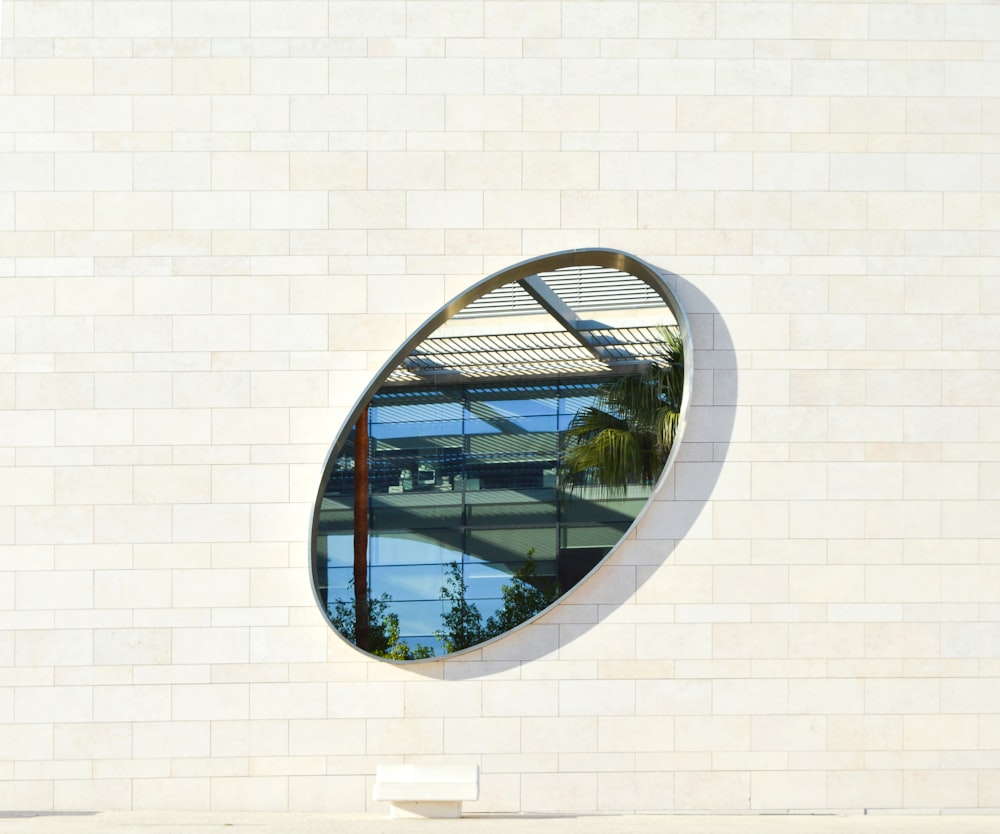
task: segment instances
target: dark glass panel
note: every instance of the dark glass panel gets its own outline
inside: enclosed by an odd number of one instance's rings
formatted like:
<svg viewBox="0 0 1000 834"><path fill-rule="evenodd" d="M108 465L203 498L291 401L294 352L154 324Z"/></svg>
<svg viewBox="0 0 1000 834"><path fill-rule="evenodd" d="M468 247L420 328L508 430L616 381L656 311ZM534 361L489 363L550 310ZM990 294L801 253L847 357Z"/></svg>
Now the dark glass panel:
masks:
<svg viewBox="0 0 1000 834"><path fill-rule="evenodd" d="M332 498L324 497L320 512L319 525L319 532L321 536L325 534L340 531L346 531L353 535L353 497L348 498L336 497Z"/></svg>
<svg viewBox="0 0 1000 834"><path fill-rule="evenodd" d="M460 492L427 492L375 495L371 496L370 506L372 514L371 531L388 530L392 531L419 530L452 526L457 529L462 523L462 496Z"/></svg>
<svg viewBox="0 0 1000 834"><path fill-rule="evenodd" d="M467 551L485 561L518 564L524 561L529 555L540 561L555 558L557 545L557 531L552 527L522 529L514 528L500 528L492 529L470 528L467 532Z"/></svg>
<svg viewBox="0 0 1000 834"><path fill-rule="evenodd" d="M468 438L468 450L470 455L478 456L484 459L496 458L502 460L514 460L523 459L534 460L548 458L555 462L559 447L559 435L553 430L540 430L536 432L516 432L508 434L491 434L473 435Z"/></svg>
<svg viewBox="0 0 1000 834"><path fill-rule="evenodd" d="M558 508L555 489L527 489L523 490L491 490L466 494L466 524L477 527L503 525L516 527L546 525L554 527L558 520Z"/></svg>
<svg viewBox="0 0 1000 834"><path fill-rule="evenodd" d="M621 498L611 497L599 490L581 488L567 495L562 503L562 521L566 524L582 522L587 523L618 522L631 523L648 499L648 490L642 490L637 487L630 487L628 497ZM637 493L642 497L633 497Z"/></svg>
<svg viewBox="0 0 1000 834"><path fill-rule="evenodd" d="M354 488L354 430L352 429L342 450L335 462L326 485L324 493L325 496L353 496Z"/></svg>
<svg viewBox="0 0 1000 834"><path fill-rule="evenodd" d="M574 586L602 560L608 553L609 547L593 547L589 548L578 548L570 550L562 550L559 556L558 569L559 587L564 591Z"/></svg>
<svg viewBox="0 0 1000 834"><path fill-rule="evenodd" d="M571 526L564 526L561 530L561 548L579 548L602 547L609 549L615 545L622 537L630 525L630 521L615 525Z"/></svg>

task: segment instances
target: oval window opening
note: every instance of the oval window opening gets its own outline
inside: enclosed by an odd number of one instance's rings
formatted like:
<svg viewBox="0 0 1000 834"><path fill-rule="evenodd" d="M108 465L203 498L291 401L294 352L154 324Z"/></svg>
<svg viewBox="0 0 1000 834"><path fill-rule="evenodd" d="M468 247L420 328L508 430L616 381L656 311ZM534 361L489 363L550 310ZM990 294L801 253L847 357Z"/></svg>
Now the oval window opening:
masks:
<svg viewBox="0 0 1000 834"><path fill-rule="evenodd" d="M420 660L470 648L509 631L544 610L588 575L620 542L651 498L676 452L683 426L691 376L689 332L684 314L660 273L639 259L614 250L592 248L528 260L485 279L445 306L401 346L368 387L331 449L313 516L312 565L315 595L328 620L345 639L371 654L394 660Z"/></svg>

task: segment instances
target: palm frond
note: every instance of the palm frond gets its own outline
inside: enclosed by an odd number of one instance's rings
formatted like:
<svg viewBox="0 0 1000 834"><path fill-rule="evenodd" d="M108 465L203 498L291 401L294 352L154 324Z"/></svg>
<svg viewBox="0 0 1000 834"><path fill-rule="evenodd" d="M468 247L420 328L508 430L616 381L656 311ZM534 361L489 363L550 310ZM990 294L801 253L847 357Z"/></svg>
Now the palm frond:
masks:
<svg viewBox="0 0 1000 834"><path fill-rule="evenodd" d="M568 445L563 458L562 482L569 488L589 483L597 484L610 492L625 492L630 484L650 484L655 481L667 459L676 437L683 394L684 374L683 342L679 333L664 327L659 329L666 347L662 361L648 364L641 374L614 378L601 385L593 405L580 411L574 418L566 433Z"/></svg>
<svg viewBox="0 0 1000 834"><path fill-rule="evenodd" d="M575 415L566 432L569 437L580 440L588 438L606 429L624 429L628 428L627 422L619 416L597 406L588 406Z"/></svg>
<svg viewBox="0 0 1000 834"><path fill-rule="evenodd" d="M643 451L639 436L626 429L609 427L597 432L585 443L579 444L567 451L564 461L567 482L577 484L593 481L601 486L615 491L624 490L628 483L633 483L642 478L643 466Z"/></svg>

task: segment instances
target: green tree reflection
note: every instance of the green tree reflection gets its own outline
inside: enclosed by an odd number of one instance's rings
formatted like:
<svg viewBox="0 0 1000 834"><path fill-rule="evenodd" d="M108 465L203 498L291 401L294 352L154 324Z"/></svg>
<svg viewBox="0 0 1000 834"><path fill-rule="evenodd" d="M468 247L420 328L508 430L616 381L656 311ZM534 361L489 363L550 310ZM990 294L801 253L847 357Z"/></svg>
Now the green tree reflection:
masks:
<svg viewBox="0 0 1000 834"><path fill-rule="evenodd" d="M387 659L406 660L428 658L434 655L433 648L418 644L412 650L407 642L401 639L398 614L390 611L391 597L386 593L374 599L369 592L367 598L368 632L369 644L367 650L376 655ZM347 599L338 599L334 601L331 613L331 622L344 637L357 644L355 630L357 619L355 594Z"/></svg>
<svg viewBox="0 0 1000 834"><path fill-rule="evenodd" d="M456 562L451 562L445 584L441 590L442 598L450 602L450 609L442 614L443 628L435 633L448 653L472 646L502 634L532 617L556 600L559 595L558 585L538 576L533 549L528 553L527 561L523 567L511 575L511 581L500 586L504 605L484 622L477 606L467 600L468 587L465 583L461 566Z"/></svg>

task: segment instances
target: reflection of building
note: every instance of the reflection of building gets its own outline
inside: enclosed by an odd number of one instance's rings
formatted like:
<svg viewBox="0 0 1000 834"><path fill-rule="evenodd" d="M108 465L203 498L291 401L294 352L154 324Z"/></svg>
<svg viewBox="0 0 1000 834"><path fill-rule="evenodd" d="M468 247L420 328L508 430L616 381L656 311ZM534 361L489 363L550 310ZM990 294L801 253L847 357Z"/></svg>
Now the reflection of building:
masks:
<svg viewBox="0 0 1000 834"><path fill-rule="evenodd" d="M439 389L389 389L376 396L371 405L370 581L373 594L390 593L405 636L429 645L440 624L441 604L439 597L446 567L452 560L461 563L471 597L486 617L500 602L500 585L532 555L540 575L564 590L576 583L622 537L649 492L641 487L630 489L627 497L587 496L582 489L561 502L557 488L561 435L578 408L591 401L596 382L548 381L514 386L450 386ZM353 446L349 440L327 489L321 533L330 536L329 595L346 597L352 569L353 511Z"/></svg>
<svg viewBox="0 0 1000 834"><path fill-rule="evenodd" d="M571 268L508 284L480 298L412 351L371 399L369 411L369 578L373 597L389 594L407 642L434 645L433 632L441 627L441 588L450 562L460 563L470 597L487 617L501 604L501 586L532 557L541 583L567 591L594 567L622 537L649 495L649 485L630 487L625 495L611 495L590 486L560 491L560 457L567 428L577 412L593 402L601 381L613 375L636 373L664 350L659 327L674 320L654 290L634 277L611 270ZM353 564L354 432L346 440L327 483L319 519L317 585L328 606L336 599L349 599Z"/></svg>

